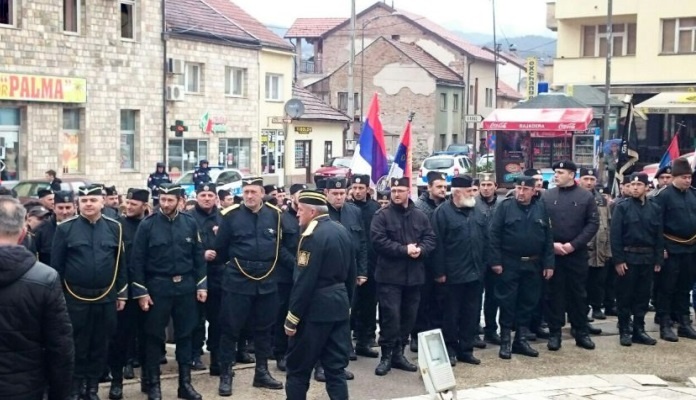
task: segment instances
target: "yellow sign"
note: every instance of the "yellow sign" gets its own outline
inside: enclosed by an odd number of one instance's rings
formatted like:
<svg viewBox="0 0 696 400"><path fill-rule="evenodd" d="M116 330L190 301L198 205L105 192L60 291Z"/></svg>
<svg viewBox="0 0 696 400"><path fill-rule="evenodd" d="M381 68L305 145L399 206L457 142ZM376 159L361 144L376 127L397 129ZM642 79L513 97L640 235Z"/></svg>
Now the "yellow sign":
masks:
<svg viewBox="0 0 696 400"><path fill-rule="evenodd" d="M309 134L311 131L312 133L312 127L302 126L297 126L293 129L299 134Z"/></svg>
<svg viewBox="0 0 696 400"><path fill-rule="evenodd" d="M531 99L537 95L537 63L538 61L536 57L529 57L526 59L527 79L527 88L526 95L527 99Z"/></svg>
<svg viewBox="0 0 696 400"><path fill-rule="evenodd" d="M82 78L75 78L51 76L4 73L0 73L0 100L10 100L65 103L86 103L86 80Z"/></svg>

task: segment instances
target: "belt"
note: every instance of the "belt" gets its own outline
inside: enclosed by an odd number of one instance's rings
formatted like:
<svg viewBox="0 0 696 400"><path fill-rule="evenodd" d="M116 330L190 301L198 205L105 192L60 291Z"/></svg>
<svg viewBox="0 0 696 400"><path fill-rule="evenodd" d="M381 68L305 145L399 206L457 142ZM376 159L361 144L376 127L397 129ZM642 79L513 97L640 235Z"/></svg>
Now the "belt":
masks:
<svg viewBox="0 0 696 400"><path fill-rule="evenodd" d="M623 248L623 250L627 252L645 254L649 254L654 252L654 248L650 247L640 247L628 246Z"/></svg>
<svg viewBox="0 0 696 400"><path fill-rule="evenodd" d="M343 283L337 283L329 286L324 287L317 289L317 293L325 293L330 292L341 289L341 288L345 289L345 284Z"/></svg>
<svg viewBox="0 0 696 400"><path fill-rule="evenodd" d="M95 289L84 288L70 284L70 288L75 298L74 294L80 297L97 297L102 295L111 288L107 287Z"/></svg>
<svg viewBox="0 0 696 400"><path fill-rule="evenodd" d="M665 233L663 233L664 237L669 240L676 243L684 245L691 245L696 244L696 235L695 235L688 239L679 238L679 237Z"/></svg>
<svg viewBox="0 0 696 400"><path fill-rule="evenodd" d="M148 276L150 277L160 279L170 280L175 283L181 283L183 279L186 274L182 275L176 275L156 274L152 274Z"/></svg>
<svg viewBox="0 0 696 400"><path fill-rule="evenodd" d="M536 261L540 259L540 256L525 256L513 255L505 254L504 256L511 259L516 260L518 260L524 262Z"/></svg>

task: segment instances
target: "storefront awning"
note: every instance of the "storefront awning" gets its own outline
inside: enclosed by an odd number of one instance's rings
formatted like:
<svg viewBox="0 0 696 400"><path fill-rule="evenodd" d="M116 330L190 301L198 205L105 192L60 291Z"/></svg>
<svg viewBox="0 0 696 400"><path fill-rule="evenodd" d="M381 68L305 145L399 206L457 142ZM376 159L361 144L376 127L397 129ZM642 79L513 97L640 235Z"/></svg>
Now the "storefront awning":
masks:
<svg viewBox="0 0 696 400"><path fill-rule="evenodd" d="M639 110L645 113L650 114L696 114L696 93L692 92L663 92L635 106Z"/></svg>
<svg viewBox="0 0 696 400"><path fill-rule="evenodd" d="M591 108L577 108L573 109L498 109L493 111L483 122L483 130L496 131L586 131L593 117L593 113Z"/></svg>

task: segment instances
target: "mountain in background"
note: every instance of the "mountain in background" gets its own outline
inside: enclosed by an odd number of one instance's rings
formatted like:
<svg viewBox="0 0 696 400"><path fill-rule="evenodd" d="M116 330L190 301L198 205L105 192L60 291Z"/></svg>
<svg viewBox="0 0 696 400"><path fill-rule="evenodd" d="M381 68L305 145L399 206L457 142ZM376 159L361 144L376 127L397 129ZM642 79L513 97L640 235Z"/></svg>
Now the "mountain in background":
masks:
<svg viewBox="0 0 696 400"><path fill-rule="evenodd" d="M536 35L525 35L516 37L504 38L496 38L502 46L503 51L507 51L510 44L514 44L517 49L516 54L522 58L533 56L549 61L556 57L556 40L551 37ZM493 36L489 34L474 33L476 32L469 33L458 31L454 31L457 35L474 44L491 48L493 47Z"/></svg>

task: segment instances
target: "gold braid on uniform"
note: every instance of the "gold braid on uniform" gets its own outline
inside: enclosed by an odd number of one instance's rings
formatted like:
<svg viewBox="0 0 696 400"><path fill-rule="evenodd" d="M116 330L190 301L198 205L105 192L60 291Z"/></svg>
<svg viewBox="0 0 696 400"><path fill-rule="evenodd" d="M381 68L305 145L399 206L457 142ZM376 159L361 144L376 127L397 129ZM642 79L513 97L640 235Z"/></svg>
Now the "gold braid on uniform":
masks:
<svg viewBox="0 0 696 400"><path fill-rule="evenodd" d="M247 278L254 281L260 281L266 279L274 270L278 260L279 256L279 251L282 238L281 220L281 216L282 215L278 214L278 218L277 229L275 257L273 263L268 271L263 275L259 277L255 277L246 272L241 266L237 258L235 256L233 259L237 267L242 274ZM281 211L279 209L267 203L264 203L268 206L271 207L277 211Z"/></svg>
<svg viewBox="0 0 696 400"><path fill-rule="evenodd" d="M109 294L113 288L116 282L118 274L119 268L119 263L121 254L122 244L122 227L120 223L118 224L119 232L119 236L118 243L119 243L113 277L111 282L107 290L101 295L97 297L93 298L87 298L81 297L74 293L69 286L65 278L63 281L66 289L70 295L79 300L87 302L95 302L101 300Z"/></svg>
<svg viewBox="0 0 696 400"><path fill-rule="evenodd" d="M685 245L691 245L696 244L696 235L695 235L688 239L683 239L663 232L663 236L667 239L674 242Z"/></svg>

